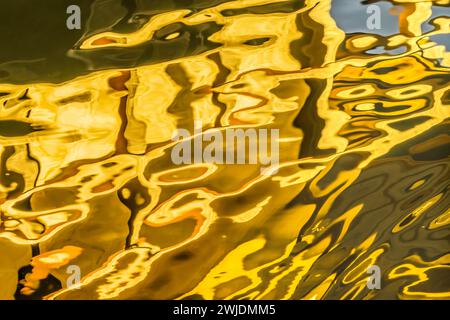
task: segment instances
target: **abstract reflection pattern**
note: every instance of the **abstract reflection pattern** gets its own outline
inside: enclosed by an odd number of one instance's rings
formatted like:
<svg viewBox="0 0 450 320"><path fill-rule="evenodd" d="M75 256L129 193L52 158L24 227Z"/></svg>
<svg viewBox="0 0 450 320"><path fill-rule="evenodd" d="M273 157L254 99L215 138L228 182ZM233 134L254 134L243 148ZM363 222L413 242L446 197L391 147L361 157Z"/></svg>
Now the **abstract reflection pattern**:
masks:
<svg viewBox="0 0 450 320"><path fill-rule="evenodd" d="M381 14L395 22L379 31L365 29L367 3L357 0L257 0L139 1L97 0L82 4L83 30L67 48L57 39L49 39L62 53L44 52L42 59L1 58L0 70L0 299L450 299L450 135L450 40L449 1L384 0ZM176 128L192 129L195 121L202 121L204 128L279 128L279 172L264 176L257 164L206 164L176 165L171 161L172 137ZM367 270L373 264L381 269L381 289L367 289ZM67 286L71 264L81 268L80 288ZM47 13L64 22L67 16L64 8L49 8ZM360 31L349 25L352 19L363 21ZM19 5L12 1L4 11Z"/></svg>

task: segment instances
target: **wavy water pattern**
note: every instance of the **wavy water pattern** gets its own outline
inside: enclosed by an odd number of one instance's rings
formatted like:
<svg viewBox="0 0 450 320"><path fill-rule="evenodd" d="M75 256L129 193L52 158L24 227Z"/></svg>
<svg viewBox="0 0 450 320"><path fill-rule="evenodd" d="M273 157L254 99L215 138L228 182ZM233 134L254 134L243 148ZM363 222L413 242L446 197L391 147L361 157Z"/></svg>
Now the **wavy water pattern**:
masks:
<svg viewBox="0 0 450 320"><path fill-rule="evenodd" d="M381 1L384 29L368 31L365 25L367 4L356 0L268 0L130 1L96 0L81 8L89 18L81 33L47 46L59 46L53 55L44 52L45 59L6 58L6 50L0 64L0 299L450 299L450 171L450 104L449 1ZM193 131L195 121L201 121L205 130L222 131L227 128L280 129L280 162L276 175L264 175L256 164L205 164L174 165L171 158L173 132L180 127ZM368 266L379 265L382 278L380 291L367 289ZM81 268L81 288L67 287L69 265Z"/></svg>

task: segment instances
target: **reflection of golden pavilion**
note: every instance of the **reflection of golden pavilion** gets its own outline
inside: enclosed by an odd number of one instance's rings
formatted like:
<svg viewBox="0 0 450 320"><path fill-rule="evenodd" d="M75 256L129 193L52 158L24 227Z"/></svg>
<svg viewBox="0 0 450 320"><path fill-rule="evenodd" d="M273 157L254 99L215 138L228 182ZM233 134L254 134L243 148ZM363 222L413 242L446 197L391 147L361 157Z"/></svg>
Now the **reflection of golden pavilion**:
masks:
<svg viewBox="0 0 450 320"><path fill-rule="evenodd" d="M193 26L214 20L222 28L208 39L222 45L201 54L161 63L133 68L96 71L61 84L0 85L0 121L19 121L36 129L25 135L0 137L4 176L0 185L1 220L0 241L0 280L6 287L0 298L11 298L17 286L17 270L31 262L33 245L40 255L63 254L64 264L47 270L62 283L62 290L49 293L48 298L85 299L137 298L170 299L200 295L207 299L322 299L337 280L349 287L340 294L341 298L361 298L365 288L364 265L377 263L390 248L377 240L385 230L368 230L363 240L348 248L342 244L365 208L365 203L352 203L333 220L334 204L345 201L342 195L374 161L387 155L395 148L448 119L448 71L450 56L445 47L429 41L429 36L449 33L449 17L434 18L435 30L422 36L420 25L430 18L433 9L432 2L392 1L405 8L400 16L400 34L384 37L372 35L347 35L338 28L329 13L331 1L307 0L305 7L289 13L220 15L222 11L262 5L269 1L249 0L227 2L193 13L185 8L155 15L141 29L129 34L101 32L82 40L73 54L102 47L130 48L146 42L161 28L176 23ZM202 121L205 128L233 126L280 129L280 170L276 176L262 176L258 166L197 165L177 167L170 162L171 138L177 128L192 128L194 121ZM448 262L445 256L429 262L413 254L392 269L388 277L416 276L420 284L430 269L442 268ZM354 257L341 276L331 270L314 268L328 262L322 258L334 250L346 253L330 263ZM81 290L65 288L65 264L79 265L83 273ZM365 51L383 43L391 47L406 46L406 52L399 55L364 55ZM403 297L449 297L447 292L415 292L414 283L402 292ZM442 199L429 196L413 209L430 208ZM361 155L352 166L339 168L340 161L356 154ZM438 137L429 142L438 146L448 142L448 137ZM444 226L448 225L448 212L435 218ZM245 45L253 39L266 39L261 45ZM175 40L181 35L175 32L166 36L167 41ZM45 269L34 268L30 278Z"/></svg>

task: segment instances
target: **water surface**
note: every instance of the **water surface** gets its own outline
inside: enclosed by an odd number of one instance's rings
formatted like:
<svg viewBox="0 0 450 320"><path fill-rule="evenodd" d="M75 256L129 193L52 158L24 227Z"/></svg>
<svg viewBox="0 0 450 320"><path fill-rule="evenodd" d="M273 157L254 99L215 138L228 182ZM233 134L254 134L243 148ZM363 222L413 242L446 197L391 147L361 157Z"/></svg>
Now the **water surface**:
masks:
<svg viewBox="0 0 450 320"><path fill-rule="evenodd" d="M369 30L366 24L368 3L357 0L270 0L126 1L112 0L78 1L82 14L82 30L65 29L67 1L16 1L1 4L0 97L0 299L448 299L450 295L449 128L450 102L449 1L369 1L381 8L381 30ZM202 121L205 129L246 128L280 128L280 168L275 176L262 175L258 165L203 164L178 166L171 162L172 134L178 128L192 129L195 121ZM382 277L380 290L367 289L368 266L379 265ZM81 269L81 288L67 287L69 265Z"/></svg>

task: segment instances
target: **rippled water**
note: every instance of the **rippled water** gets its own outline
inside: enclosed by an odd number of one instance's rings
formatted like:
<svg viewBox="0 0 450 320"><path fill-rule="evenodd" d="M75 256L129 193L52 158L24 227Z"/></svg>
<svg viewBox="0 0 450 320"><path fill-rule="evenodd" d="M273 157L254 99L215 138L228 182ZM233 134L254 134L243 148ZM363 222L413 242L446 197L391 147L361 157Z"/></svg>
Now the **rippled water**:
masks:
<svg viewBox="0 0 450 320"><path fill-rule="evenodd" d="M0 16L2 46L0 57L0 289L0 299L401 299L450 298L449 123L450 109L449 1L367 1L381 8L381 30L367 30L367 5L357 0L247 0L81 1L83 30L66 30L66 2L54 1L44 6L21 0L3 4ZM280 168L275 176L262 175L258 165L236 165L204 164L177 166L171 162L172 134L176 128L192 128L195 120L201 120L205 128L280 128ZM377 264L381 271L381 290L367 289L368 266ZM67 287L71 265L81 269L81 288Z"/></svg>

